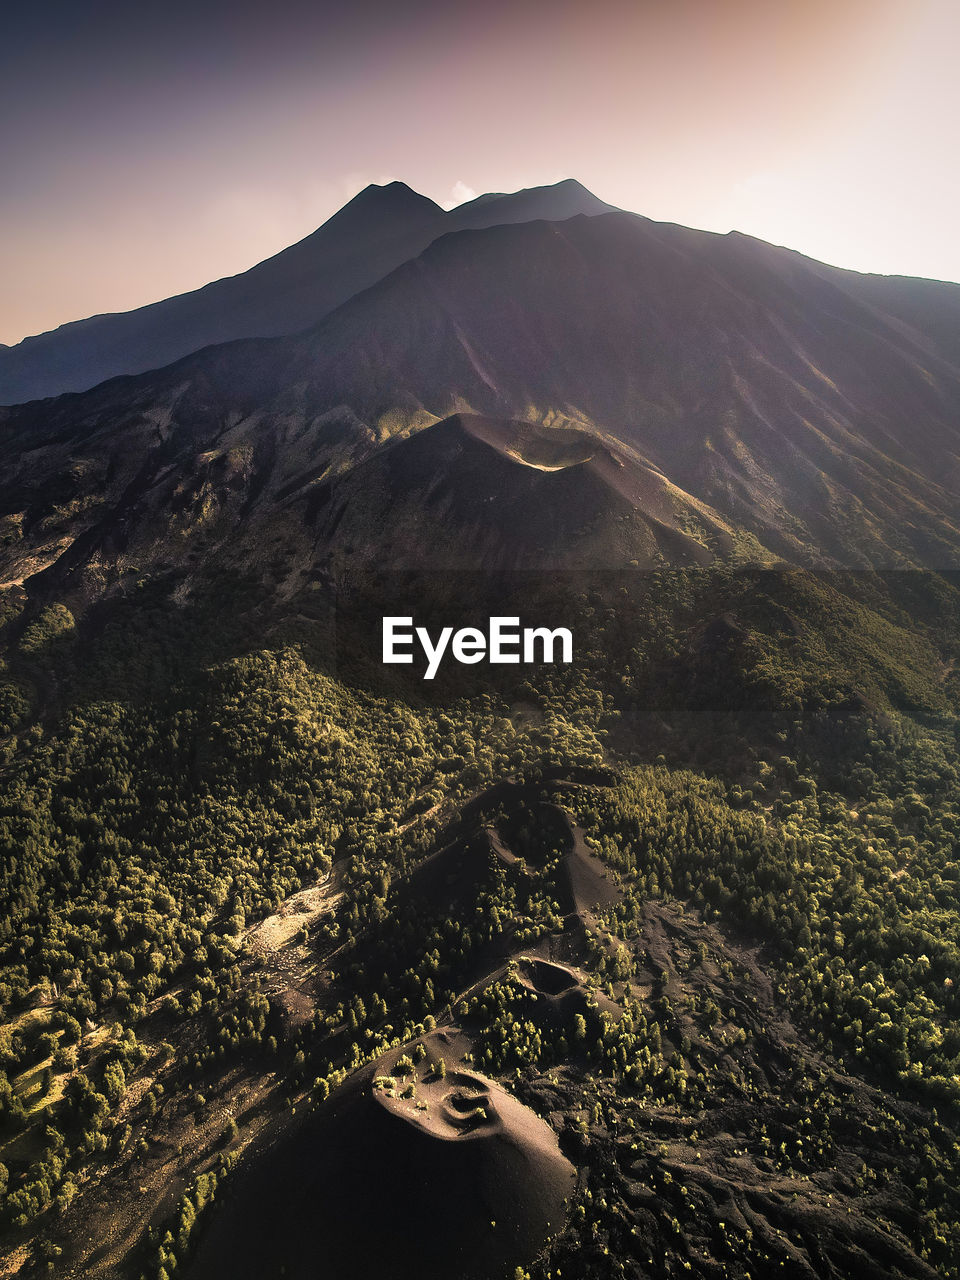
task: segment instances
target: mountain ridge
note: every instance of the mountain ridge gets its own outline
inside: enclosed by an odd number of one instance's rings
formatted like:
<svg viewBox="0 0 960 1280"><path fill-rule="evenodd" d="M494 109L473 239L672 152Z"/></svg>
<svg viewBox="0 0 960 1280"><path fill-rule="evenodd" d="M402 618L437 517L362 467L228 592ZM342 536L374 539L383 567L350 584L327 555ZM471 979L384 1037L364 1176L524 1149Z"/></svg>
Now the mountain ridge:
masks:
<svg viewBox="0 0 960 1280"><path fill-rule="evenodd" d="M0 581L20 582L46 570L84 592L119 582L130 564L153 574L190 562L269 576L280 590L360 554L387 567L418 555L427 569L443 544L421 534L390 542L381 523L361 520L354 542L319 516L320 506L355 508L356 474L389 445L460 414L586 434L648 474L661 474L683 537L664 546L637 500L621 513L620 496L585 471L580 489L565 477L568 530L592 511L601 529L622 516L653 539L563 537L564 552L545 561L557 567L685 562L721 537L740 558L857 568L955 567L959 564L960 368L933 350L932 339L857 291L856 279L772 247L614 213L451 232L300 335L211 346L161 370L113 380L87 392L0 411L0 429L11 463L0 491ZM451 537L465 549L496 548L497 563L511 562L493 507L469 537L451 508ZM433 459L439 482L463 486L455 461L439 449ZM501 462L479 461L481 488ZM276 570L263 565L266 541L274 543ZM445 439L427 429L418 452ZM509 467L504 484L521 484Z"/></svg>
<svg viewBox="0 0 960 1280"><path fill-rule="evenodd" d="M223 277L190 291L125 312L109 312L70 322L0 350L0 403L10 404L88 389L110 378L162 367L205 346L246 337L270 337L297 332L319 322L323 316L424 250L435 237L465 225L476 227L548 215L560 219L584 210L601 212L612 208L569 179L553 188L535 188L496 197L477 209L471 204L449 212L403 183L370 184L310 235L239 274Z"/></svg>

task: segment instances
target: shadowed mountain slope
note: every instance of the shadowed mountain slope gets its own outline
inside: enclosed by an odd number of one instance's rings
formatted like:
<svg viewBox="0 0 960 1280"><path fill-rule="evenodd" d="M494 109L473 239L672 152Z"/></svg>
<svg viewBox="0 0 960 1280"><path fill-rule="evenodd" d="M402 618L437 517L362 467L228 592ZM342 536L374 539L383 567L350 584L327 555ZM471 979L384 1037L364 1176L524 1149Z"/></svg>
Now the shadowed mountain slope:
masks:
<svg viewBox="0 0 960 1280"><path fill-rule="evenodd" d="M0 438L9 464L0 492L4 539L1 581L20 580L60 559L60 568L95 565L101 586L132 563L143 571L216 561L279 578L345 562L448 567L466 549L497 564L604 566L694 559L736 546L751 559L779 557L858 567L955 566L960 558L960 369L936 351L936 338L877 306L875 281L858 294L858 279L742 236L719 237L617 213L452 233L300 336L222 345L141 377L114 380L84 394L0 411ZM569 448L573 465L546 471L537 451Z"/></svg>
<svg viewBox="0 0 960 1280"><path fill-rule="evenodd" d="M414 570L427 563L438 569L503 570L545 568L602 568L631 561L648 567L663 558L672 563L704 563L713 558L707 548L680 528L680 518L700 519L713 534L725 534L722 524L627 448L610 446L587 432L457 414L377 452L330 491L331 499L318 514L317 527L322 543L350 545L350 567L373 569L383 562L384 545L392 547L391 567Z"/></svg>
<svg viewBox="0 0 960 1280"><path fill-rule="evenodd" d="M612 208L570 179L552 186L487 197L448 212L400 182L367 187L310 236L245 272L130 312L100 315L70 323L10 347L0 347L0 403L9 404L86 389L114 376L160 367L205 346L240 338L291 334L316 323L328 312L422 251L437 237L449 231L539 219L560 220L580 214L605 213Z"/></svg>

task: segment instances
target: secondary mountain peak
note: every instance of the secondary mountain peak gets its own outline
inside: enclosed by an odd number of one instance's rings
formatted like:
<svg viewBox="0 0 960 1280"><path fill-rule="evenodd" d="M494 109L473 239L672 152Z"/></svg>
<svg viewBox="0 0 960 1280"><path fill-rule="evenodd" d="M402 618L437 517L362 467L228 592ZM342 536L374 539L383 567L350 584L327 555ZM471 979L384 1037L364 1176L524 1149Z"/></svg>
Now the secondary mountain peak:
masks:
<svg viewBox="0 0 960 1280"><path fill-rule="evenodd" d="M575 179L568 178L553 184L522 189L514 193L481 196L455 209L452 213L462 228L475 228L497 224L538 220L561 221L580 215L595 216L599 214L618 211L616 207L601 200Z"/></svg>

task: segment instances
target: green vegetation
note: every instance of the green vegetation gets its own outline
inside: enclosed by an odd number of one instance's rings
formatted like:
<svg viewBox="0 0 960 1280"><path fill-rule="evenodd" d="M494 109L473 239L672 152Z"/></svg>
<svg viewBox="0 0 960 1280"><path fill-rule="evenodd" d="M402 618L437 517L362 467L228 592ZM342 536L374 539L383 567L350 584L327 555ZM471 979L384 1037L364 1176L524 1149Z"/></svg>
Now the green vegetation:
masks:
<svg viewBox="0 0 960 1280"><path fill-rule="evenodd" d="M10 1241L33 1240L38 1267L72 1248L69 1230L50 1235L100 1169L150 1169L150 1148L187 1113L213 1134L215 1107L242 1080L274 1079L291 1105L322 1106L351 1070L456 1018L472 1035L474 1068L508 1081L530 1105L570 1113L569 1139L591 1171L573 1224L598 1246L575 1274L605 1275L602 1244L629 1232L614 1147L636 1142L645 1180L681 1224L707 1211L683 1196L675 1161L656 1158L660 1129L693 1123L742 1103L753 1117L742 1140L759 1167L803 1183L854 1157L843 1110L859 1106L872 1125L871 1148L848 1177L865 1200L908 1168L910 1205L898 1228L941 1275L955 1275L960 1245L960 869L960 775L955 586L943 578L900 575L897 579L705 574L647 576L567 598L577 618L578 666L482 687L449 678L430 694L373 686L361 648L349 680L330 674L322 646L284 626L275 648L252 643L250 601L187 616L153 599L77 625L63 604L4 621L0 691L0 1016L0 1221ZM621 893L593 914L576 944L588 995L573 1012L546 1016L550 998L526 982L516 956L571 935L566 834L556 806L570 812ZM313 967L312 1007L292 1018L247 942L252 928L308 888L320 904L287 943ZM129 1274L168 1278L186 1264L193 1230L231 1158L198 1154L174 1222L140 1233ZM722 939L761 948L775 1001L814 1046L789 1066L789 1104L756 1008L732 994L757 982ZM666 910L689 935L667 964L651 950L651 921ZM766 1265L743 1234L714 1250L726 1268ZM422 1045L376 1086L402 1092ZM244 1143L245 1123L217 1121L217 1143ZM538 711L519 725L509 712L516 699ZM881 1093L852 1094L851 1074ZM562 1238L541 1274L567 1256Z"/></svg>

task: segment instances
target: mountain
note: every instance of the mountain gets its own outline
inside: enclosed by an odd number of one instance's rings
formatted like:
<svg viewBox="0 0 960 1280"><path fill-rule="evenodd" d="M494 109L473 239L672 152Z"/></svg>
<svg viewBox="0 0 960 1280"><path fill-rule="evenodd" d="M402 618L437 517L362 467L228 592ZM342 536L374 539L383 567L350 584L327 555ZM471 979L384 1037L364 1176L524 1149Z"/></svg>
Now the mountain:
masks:
<svg viewBox="0 0 960 1280"><path fill-rule="evenodd" d="M337 306L422 251L437 237L449 231L536 219L561 220L577 215L607 212L612 208L570 179L559 184L476 200L449 212L399 182L369 186L310 236L241 274L213 282L197 290L125 313L98 315L0 349L0 403L9 404L86 389L115 376L157 368L205 346L239 338L290 334L312 325Z"/></svg>
<svg viewBox="0 0 960 1280"><path fill-rule="evenodd" d="M413 572L424 568L499 572L520 569L602 569L629 563L650 565L661 559L677 564L707 563L713 558L708 549L681 525L699 521L714 536L730 541L726 527L632 450L582 430L458 414L377 450L350 471L339 484L312 490L310 512L319 546L350 546L349 557L336 557L344 567L373 570L384 565Z"/></svg>
<svg viewBox="0 0 960 1280"><path fill-rule="evenodd" d="M178 566L226 564L287 581L359 562L436 567L477 562L607 567L681 562L733 547L740 558L863 567L956 566L960 560L960 370L943 348L940 329L904 319L904 282L891 283L891 310L882 308L883 286L742 236L716 236L616 212L555 223L532 222L450 233L302 335L213 346L162 370L109 382L85 393L0 411L0 440L8 461L1 487L3 581L19 581L52 564L111 582L131 565L151 574ZM516 451L464 429L471 416L545 432L575 432L586 461L553 474L532 469ZM262 548L270 541L280 570L265 567Z"/></svg>
<svg viewBox="0 0 960 1280"><path fill-rule="evenodd" d="M210 345L163 367L0 411L0 1273L28 1280L236 1280L263 1276L440 1280L661 1280L665 1277L960 1280L960 626L958 288L840 271L741 235L713 236L615 211L531 219L583 197L571 188L480 199L460 215L480 218L503 198L516 220L450 230L301 332ZM432 214L407 188L369 191L325 231L327 243L396 245ZM382 618L410 616L416 628L412 662L384 663ZM492 650L495 616L524 627L523 662Z"/></svg>

